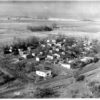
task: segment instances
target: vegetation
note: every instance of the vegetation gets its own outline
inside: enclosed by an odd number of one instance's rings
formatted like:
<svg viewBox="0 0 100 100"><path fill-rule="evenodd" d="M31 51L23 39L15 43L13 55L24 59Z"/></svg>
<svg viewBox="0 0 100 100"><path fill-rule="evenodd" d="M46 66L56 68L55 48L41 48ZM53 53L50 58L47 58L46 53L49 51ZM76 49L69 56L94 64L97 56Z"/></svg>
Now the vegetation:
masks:
<svg viewBox="0 0 100 100"><path fill-rule="evenodd" d="M81 75L77 77L76 80L77 81L84 81L85 77L84 75Z"/></svg>
<svg viewBox="0 0 100 100"><path fill-rule="evenodd" d="M52 31L54 29L52 27L48 26L38 26L36 27L32 26L28 26L27 29L33 32L42 31Z"/></svg>
<svg viewBox="0 0 100 100"><path fill-rule="evenodd" d="M79 90L77 89L73 90L71 90L72 98L77 98L78 96Z"/></svg>
<svg viewBox="0 0 100 100"><path fill-rule="evenodd" d="M56 97L57 98L59 96L58 91L55 90L51 88L37 88L35 93L34 96L36 98L55 98Z"/></svg>
<svg viewBox="0 0 100 100"><path fill-rule="evenodd" d="M92 91L93 96L99 98L100 96L100 82L98 81L93 81L88 84L88 85L90 89L91 93Z"/></svg>

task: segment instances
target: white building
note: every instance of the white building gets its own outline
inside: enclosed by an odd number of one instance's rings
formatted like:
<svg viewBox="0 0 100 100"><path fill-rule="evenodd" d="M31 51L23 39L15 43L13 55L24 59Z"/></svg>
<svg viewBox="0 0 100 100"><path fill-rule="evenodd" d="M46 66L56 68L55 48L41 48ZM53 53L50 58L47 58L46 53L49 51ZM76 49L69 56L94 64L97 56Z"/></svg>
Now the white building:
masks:
<svg viewBox="0 0 100 100"><path fill-rule="evenodd" d="M36 75L40 76L44 78L52 76L51 75L51 70L38 70L40 71L36 71Z"/></svg>
<svg viewBox="0 0 100 100"><path fill-rule="evenodd" d="M53 56L49 55L47 55L47 59L52 60L54 59Z"/></svg>
<svg viewBox="0 0 100 100"><path fill-rule="evenodd" d="M71 69L71 65L70 64L60 63L59 61L60 66L68 69Z"/></svg>
<svg viewBox="0 0 100 100"><path fill-rule="evenodd" d="M90 60L94 60L94 58L92 57L84 57L81 59L79 60L83 62L88 62Z"/></svg>

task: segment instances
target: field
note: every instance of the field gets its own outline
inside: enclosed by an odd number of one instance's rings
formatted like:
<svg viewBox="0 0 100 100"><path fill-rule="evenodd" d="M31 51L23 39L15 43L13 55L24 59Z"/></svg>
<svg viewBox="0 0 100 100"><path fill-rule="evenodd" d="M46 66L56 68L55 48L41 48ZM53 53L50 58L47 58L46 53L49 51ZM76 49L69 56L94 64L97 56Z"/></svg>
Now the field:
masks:
<svg viewBox="0 0 100 100"><path fill-rule="evenodd" d="M77 22L76 20L76 22L70 21L71 22L64 21L66 22L58 21L60 22L54 21L47 21L49 20L38 21L40 20L36 21L33 20L33 22L7 22L8 21L0 23L0 43L4 42L2 43L7 42L13 40L16 38L25 38L36 35L39 36L43 37L42 36L42 35L45 36L48 34L62 34L74 36L88 36L90 38L94 38L98 39L100 38L99 33L100 29L99 26L100 28L100 23L98 22L87 22L81 21ZM51 25L56 23L59 27L62 27L59 29L55 29L54 31L50 32L41 32L43 33L37 32L32 32L27 29L28 26L33 26L31 27L45 25Z"/></svg>

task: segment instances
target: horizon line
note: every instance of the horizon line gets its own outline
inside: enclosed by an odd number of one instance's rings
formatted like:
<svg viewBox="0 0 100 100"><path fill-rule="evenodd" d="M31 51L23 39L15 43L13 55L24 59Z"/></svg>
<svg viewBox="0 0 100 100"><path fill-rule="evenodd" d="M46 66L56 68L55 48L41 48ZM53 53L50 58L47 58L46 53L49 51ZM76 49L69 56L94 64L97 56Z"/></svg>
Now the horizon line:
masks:
<svg viewBox="0 0 100 100"><path fill-rule="evenodd" d="M60 1L60 2L67 1L72 2L77 1L81 1L79 2L84 1L85 2L92 1L97 2L95 1L100 1L100 0L4 0L0 0L0 2L34 2L35 1L35 2L39 1L37 2L46 1L48 2L49 1L53 2L51 1L55 2L59 2Z"/></svg>

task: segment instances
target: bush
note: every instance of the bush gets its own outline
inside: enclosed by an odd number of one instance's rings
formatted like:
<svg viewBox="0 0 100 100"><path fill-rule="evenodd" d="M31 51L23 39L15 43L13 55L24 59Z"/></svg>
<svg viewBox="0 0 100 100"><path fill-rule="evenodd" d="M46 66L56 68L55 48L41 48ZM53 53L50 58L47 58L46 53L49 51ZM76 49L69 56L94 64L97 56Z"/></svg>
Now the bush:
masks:
<svg viewBox="0 0 100 100"><path fill-rule="evenodd" d="M95 57L94 60L94 61L96 64L99 60L99 58Z"/></svg>
<svg viewBox="0 0 100 100"><path fill-rule="evenodd" d="M27 47L32 46L32 49L36 49L39 45L40 40L38 39L40 38L38 38L34 36L26 40L26 43Z"/></svg>
<svg viewBox="0 0 100 100"><path fill-rule="evenodd" d="M100 97L100 82L98 81L93 81L89 83L88 86L89 86L91 91L95 97Z"/></svg>
<svg viewBox="0 0 100 100"><path fill-rule="evenodd" d="M26 66L26 62L23 61L18 63L15 65L17 71L24 71L24 70Z"/></svg>
<svg viewBox="0 0 100 100"><path fill-rule="evenodd" d="M29 26L26 28L32 32L41 31L52 31L54 29L52 27L48 26L36 26L38 27L34 26L36 27L30 26Z"/></svg>
<svg viewBox="0 0 100 100"><path fill-rule="evenodd" d="M61 71L64 70L60 67L62 66L56 65L52 65L54 66L50 66L52 67L51 70L52 77L55 77L61 74Z"/></svg>
<svg viewBox="0 0 100 100"><path fill-rule="evenodd" d="M6 56L5 57L0 59L0 66L5 67L10 67L10 57Z"/></svg>
<svg viewBox="0 0 100 100"><path fill-rule="evenodd" d="M82 68L86 66L87 64L85 62L81 62L80 66L78 67Z"/></svg>
<svg viewBox="0 0 100 100"><path fill-rule="evenodd" d="M72 98L77 98L79 93L79 90L77 89L73 90L71 90Z"/></svg>
<svg viewBox="0 0 100 100"><path fill-rule="evenodd" d="M18 49L19 48L25 50L27 50L26 40L25 40L18 38L15 43L14 41L12 45L13 49Z"/></svg>
<svg viewBox="0 0 100 100"><path fill-rule="evenodd" d="M76 80L77 81L84 81L85 77L84 75L81 75L77 77Z"/></svg>
<svg viewBox="0 0 100 100"><path fill-rule="evenodd" d="M37 71L36 70L34 63L29 64L27 63L25 67L25 71L28 73L33 72Z"/></svg>
<svg viewBox="0 0 100 100"><path fill-rule="evenodd" d="M52 98L60 96L59 95L57 91L51 88L37 88L37 89L34 95L35 98Z"/></svg>

